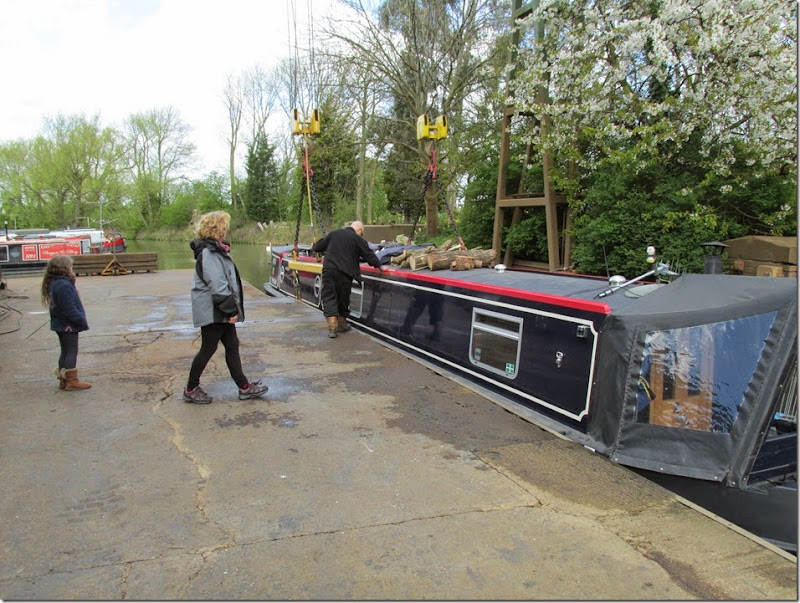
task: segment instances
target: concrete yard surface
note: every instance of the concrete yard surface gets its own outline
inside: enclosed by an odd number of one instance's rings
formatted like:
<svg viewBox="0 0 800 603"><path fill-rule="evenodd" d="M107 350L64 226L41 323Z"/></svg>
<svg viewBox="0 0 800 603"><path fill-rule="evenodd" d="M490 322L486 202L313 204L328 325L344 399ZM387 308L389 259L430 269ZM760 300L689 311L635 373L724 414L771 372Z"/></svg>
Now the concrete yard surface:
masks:
<svg viewBox="0 0 800 603"><path fill-rule="evenodd" d="M623 467L521 419L500 406L354 330L329 340L323 315L293 299L265 297L258 282L246 287L246 322L238 327L243 365L250 379L263 378L271 389L263 399L239 401L220 347L204 373L201 385L216 399L209 405L187 404L180 399L200 334L192 325L189 294L191 269L115 276L79 277L77 283L92 329L80 335L79 377L94 384L86 391L60 391L54 375L59 346L40 301L41 276L11 277L1 297L0 430L0 599L207 600L321 599L596 600L798 600L796 559L686 506L677 497Z"/></svg>

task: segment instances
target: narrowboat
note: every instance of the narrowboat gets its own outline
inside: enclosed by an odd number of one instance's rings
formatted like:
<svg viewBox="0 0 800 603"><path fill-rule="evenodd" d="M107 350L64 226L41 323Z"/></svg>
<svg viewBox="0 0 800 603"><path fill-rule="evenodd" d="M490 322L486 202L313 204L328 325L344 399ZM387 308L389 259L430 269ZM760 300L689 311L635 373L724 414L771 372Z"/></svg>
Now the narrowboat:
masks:
<svg viewBox="0 0 800 603"><path fill-rule="evenodd" d="M485 395L512 412L650 478L721 517L796 555L797 543L797 279L713 274L674 274L660 261L649 273L655 282L640 277L627 281L564 273L487 267L461 271L391 268L384 273L362 264L360 281L353 282L349 321L357 329ZM311 255L308 246L270 247L271 275L263 290L268 294L289 296L321 309L321 262ZM399 250L370 244L385 264Z"/></svg>
<svg viewBox="0 0 800 603"><path fill-rule="evenodd" d="M69 229L61 231L43 231L31 232L20 236L20 233L10 232L6 234L0 234L0 269L8 273L29 272L43 270L49 259L56 255L78 255L92 253L120 253L126 250L126 240L118 233L112 230L105 234L103 230L82 229Z"/></svg>
<svg viewBox="0 0 800 603"><path fill-rule="evenodd" d="M8 274L15 273L40 271L46 266L49 259L57 255L78 255L91 253L91 243L89 237L64 238L53 236L38 236L30 238L13 238L0 236L0 270Z"/></svg>

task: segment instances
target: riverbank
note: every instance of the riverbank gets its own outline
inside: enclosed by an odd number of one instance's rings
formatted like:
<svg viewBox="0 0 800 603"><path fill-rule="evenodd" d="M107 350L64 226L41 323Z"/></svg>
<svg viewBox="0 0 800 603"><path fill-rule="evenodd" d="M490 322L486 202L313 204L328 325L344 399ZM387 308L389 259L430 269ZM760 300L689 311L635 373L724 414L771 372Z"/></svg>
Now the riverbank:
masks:
<svg viewBox="0 0 800 603"><path fill-rule="evenodd" d="M284 245L293 244L295 239L296 224L290 224L286 222L267 224L252 223L242 226L233 225L228 236L228 242L238 244L267 245ZM138 241L188 241L194 238L193 225L182 228L162 229L138 233L131 238ZM322 235L318 227L313 232L309 224L301 224L299 242L307 243L317 239Z"/></svg>
<svg viewBox="0 0 800 603"><path fill-rule="evenodd" d="M271 389L264 400L238 401L220 350L203 375L203 386L216 400L208 406L186 405L179 396L200 341L190 321L189 269L111 277L81 277L77 283L92 329L81 336L79 376L95 385L84 392L60 392L51 371L57 355L56 340L39 301L40 278L15 278L3 305L14 308L0 324L6 356L0 368L0 477L4 486L0 494L0 599L205 600L422 600L603 600L797 600L797 562L682 504L674 495L600 456L550 434L354 330L330 341L318 312L287 298L269 298L252 286L245 287L247 322L239 328L244 368L251 378L264 377Z"/></svg>

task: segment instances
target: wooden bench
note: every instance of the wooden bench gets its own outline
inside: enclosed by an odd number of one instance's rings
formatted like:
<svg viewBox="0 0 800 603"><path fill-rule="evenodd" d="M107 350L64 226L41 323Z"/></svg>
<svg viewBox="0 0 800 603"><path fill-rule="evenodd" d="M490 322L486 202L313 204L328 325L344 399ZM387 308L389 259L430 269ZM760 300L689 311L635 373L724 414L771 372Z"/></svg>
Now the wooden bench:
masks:
<svg viewBox="0 0 800 603"><path fill-rule="evenodd" d="M138 253L121 253L85 254L73 256L73 270L76 275L122 275L135 272L149 272L158 270L158 254L154 252L142 252Z"/></svg>

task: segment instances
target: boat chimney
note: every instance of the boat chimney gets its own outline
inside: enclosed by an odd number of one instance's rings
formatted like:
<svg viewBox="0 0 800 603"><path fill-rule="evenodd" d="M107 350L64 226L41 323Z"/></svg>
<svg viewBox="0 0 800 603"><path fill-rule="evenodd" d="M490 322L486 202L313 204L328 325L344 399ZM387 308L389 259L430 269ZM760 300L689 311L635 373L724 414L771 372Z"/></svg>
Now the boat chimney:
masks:
<svg viewBox="0 0 800 603"><path fill-rule="evenodd" d="M704 271L705 274L722 274L722 254L725 249L729 247L727 244L717 241L710 242L701 244L701 246L709 248L709 253L705 256Z"/></svg>

